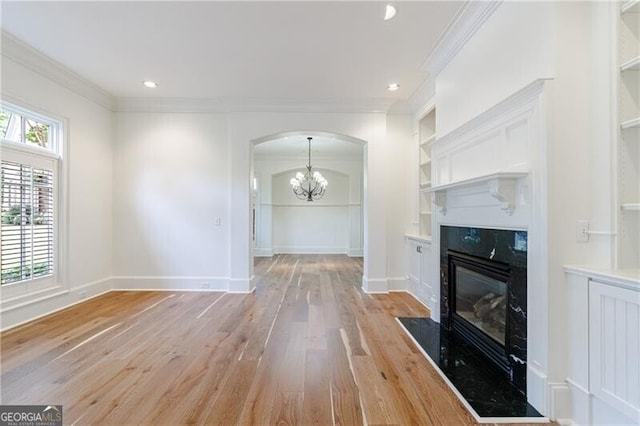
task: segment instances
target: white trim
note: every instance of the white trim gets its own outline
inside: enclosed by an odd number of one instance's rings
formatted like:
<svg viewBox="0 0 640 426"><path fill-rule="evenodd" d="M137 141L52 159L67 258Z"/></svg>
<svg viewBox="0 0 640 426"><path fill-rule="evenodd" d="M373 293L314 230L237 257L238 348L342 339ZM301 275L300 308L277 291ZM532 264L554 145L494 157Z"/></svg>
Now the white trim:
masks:
<svg viewBox="0 0 640 426"><path fill-rule="evenodd" d="M0 313L0 331L5 331L44 317L60 311L113 290L110 276L102 279L87 283L80 286L62 290L19 304L2 309ZM30 309L38 310L38 305L48 302L55 303L55 299L63 298L64 297L68 298L67 302L60 306L51 309L47 309L35 315L29 315L25 312L21 314L20 310L27 311ZM9 319L10 325L3 327L7 320L7 316L23 317L27 316L27 318L13 322L11 317ZM78 298L74 301L69 303L74 296ZM93 290L95 294L88 295ZM63 288L59 286L55 288Z"/></svg>
<svg viewBox="0 0 640 426"><path fill-rule="evenodd" d="M407 287L408 277L387 277L388 286L389 288L388 292L407 292Z"/></svg>
<svg viewBox="0 0 640 426"><path fill-rule="evenodd" d="M361 207L361 203L341 203L325 204L321 202L306 202L302 203L261 203L260 206L285 207L296 207L307 208L311 207L315 208L324 207Z"/></svg>
<svg viewBox="0 0 640 426"><path fill-rule="evenodd" d="M483 1L482 2L467 0L458 11L450 23L445 29L428 56L421 69L430 73L431 78L435 79L438 75L475 34L492 14L501 4L502 0Z"/></svg>
<svg viewBox="0 0 640 426"><path fill-rule="evenodd" d="M372 99L301 99L253 98L238 98L190 99L168 98L117 98L114 106L115 112L124 112L135 113L139 112L212 113L247 112L285 112L308 113L386 113L397 99L384 98Z"/></svg>
<svg viewBox="0 0 640 426"><path fill-rule="evenodd" d="M405 234L405 238L408 240L427 245L431 245L432 243L432 236L428 235L423 235Z"/></svg>
<svg viewBox="0 0 640 426"><path fill-rule="evenodd" d="M350 257L363 257L364 255L364 250L361 248L358 249L350 248L348 250L347 256Z"/></svg>
<svg viewBox="0 0 640 426"><path fill-rule="evenodd" d="M408 294L412 297L419 303L425 307L430 313L431 315L432 311L432 308L431 308L411 291L407 289L408 290L399 290ZM415 281L413 282L418 283L419 280L417 278L409 276L407 280ZM434 322L438 322L439 324L439 321L437 321L433 318L431 318Z"/></svg>
<svg viewBox="0 0 640 426"><path fill-rule="evenodd" d="M50 58L12 35L3 30L0 35L2 48L1 55L29 69L87 99L109 110L113 110L114 102L114 98L106 91L94 83L71 70L62 64Z"/></svg>
<svg viewBox="0 0 640 426"><path fill-rule="evenodd" d="M363 275L362 280L362 289L365 293L372 294L388 294L389 290L388 279L370 279Z"/></svg>
<svg viewBox="0 0 640 426"><path fill-rule="evenodd" d="M272 251L276 254L343 254L348 255L350 249L346 247L336 247L314 246L274 246Z"/></svg>
<svg viewBox="0 0 640 426"><path fill-rule="evenodd" d="M245 294L252 293L255 289L255 276L249 278L245 278L237 279L235 278L229 279L228 290L229 293L234 293Z"/></svg>
<svg viewBox="0 0 640 426"><path fill-rule="evenodd" d="M449 145L455 146L466 141L471 136L483 133L490 129L496 129L496 122L502 123L512 119L515 112L524 107L530 108L536 102L543 91L545 84L549 79L536 79L519 90L501 101L492 107L451 131L445 135L439 135L437 139L433 142L432 147L437 147ZM452 141L458 142L452 145Z"/></svg>
<svg viewBox="0 0 640 426"><path fill-rule="evenodd" d="M571 417L572 395L568 383L564 382L550 383L548 385L549 404L548 402L549 412L549 417L559 422L563 421L564 423L571 422Z"/></svg>
<svg viewBox="0 0 640 426"><path fill-rule="evenodd" d="M212 276L114 276L112 279L114 283L113 287L116 289L129 290L155 290L184 291L188 290L209 291L227 291L229 288L229 279L226 277ZM206 283L209 287L202 287Z"/></svg>
<svg viewBox="0 0 640 426"><path fill-rule="evenodd" d="M253 248L253 253L254 257L271 257L275 254L272 248Z"/></svg>

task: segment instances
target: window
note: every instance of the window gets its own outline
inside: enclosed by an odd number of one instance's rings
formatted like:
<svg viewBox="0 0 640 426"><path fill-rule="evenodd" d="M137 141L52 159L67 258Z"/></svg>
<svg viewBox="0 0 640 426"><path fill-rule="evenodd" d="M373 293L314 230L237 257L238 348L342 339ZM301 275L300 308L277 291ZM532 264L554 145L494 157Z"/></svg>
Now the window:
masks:
<svg viewBox="0 0 640 426"><path fill-rule="evenodd" d="M0 140L2 152L0 172L0 234L1 238L0 257L1 286L6 287L22 284L23 290L18 294L40 289L55 282L57 254L57 240L58 172L61 159L57 152L61 126L58 122L3 103L0 107Z"/></svg>

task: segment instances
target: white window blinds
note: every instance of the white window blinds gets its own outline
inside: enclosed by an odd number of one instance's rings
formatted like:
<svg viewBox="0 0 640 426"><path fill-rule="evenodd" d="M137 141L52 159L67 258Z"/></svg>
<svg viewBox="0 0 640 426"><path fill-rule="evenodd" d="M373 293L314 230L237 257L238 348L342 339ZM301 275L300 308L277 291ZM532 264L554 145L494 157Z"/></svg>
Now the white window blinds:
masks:
<svg viewBox="0 0 640 426"><path fill-rule="evenodd" d="M55 174L54 167L46 167L2 160L0 180L1 186L1 240L0 263L2 285L20 282L54 274L54 178Z"/></svg>

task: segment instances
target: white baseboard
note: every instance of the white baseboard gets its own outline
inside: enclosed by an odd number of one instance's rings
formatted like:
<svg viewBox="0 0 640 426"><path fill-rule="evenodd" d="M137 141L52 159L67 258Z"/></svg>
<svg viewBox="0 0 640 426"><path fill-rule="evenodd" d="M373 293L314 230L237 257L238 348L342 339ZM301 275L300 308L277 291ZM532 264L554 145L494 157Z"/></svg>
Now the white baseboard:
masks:
<svg viewBox="0 0 640 426"><path fill-rule="evenodd" d="M380 293L385 294L389 292L389 285L387 279L370 279L364 276L363 275L362 282L362 288L364 292L369 293Z"/></svg>
<svg viewBox="0 0 640 426"><path fill-rule="evenodd" d="M348 254L349 250L345 247L332 247L310 246L299 247L297 246L277 246L273 248L273 254Z"/></svg>
<svg viewBox="0 0 640 426"><path fill-rule="evenodd" d="M559 423L568 424L572 424L572 395L568 384L563 382L549 382L548 386L549 404L548 403L549 411L549 417Z"/></svg>
<svg viewBox="0 0 640 426"><path fill-rule="evenodd" d="M26 299L18 305L7 307L0 312L0 331L5 331L65 309L111 291L113 284L112 278L106 278L88 283L32 300Z"/></svg>
<svg viewBox="0 0 640 426"><path fill-rule="evenodd" d="M364 250L362 249L348 249L348 251L347 255L350 257L363 257L364 255Z"/></svg>
<svg viewBox="0 0 640 426"><path fill-rule="evenodd" d="M390 291L407 291L407 285L408 283L406 278L398 277L388 277L387 279L389 290Z"/></svg>
<svg viewBox="0 0 640 426"><path fill-rule="evenodd" d="M205 277L157 276L117 276L113 278L113 288L119 290L159 290L182 291L188 290L209 291L228 291L230 280L226 277L204 276Z"/></svg>
<svg viewBox="0 0 640 426"><path fill-rule="evenodd" d="M254 257L272 257L274 254L274 250L271 248L255 248L254 247L253 252Z"/></svg>
<svg viewBox="0 0 640 426"><path fill-rule="evenodd" d="M569 404L569 413L567 416L563 416L563 424L582 425L591 425L592 423L591 415L592 411L591 400L591 396L588 390L581 385L568 378L567 381L567 385ZM558 418L558 423L560 423L560 418Z"/></svg>
<svg viewBox="0 0 640 426"><path fill-rule="evenodd" d="M527 364L527 374L526 378L527 386L527 398L529 403L544 416L549 416L548 403L549 388L547 375L533 366L529 361Z"/></svg>
<svg viewBox="0 0 640 426"><path fill-rule="evenodd" d="M255 289L255 275L250 278L245 278L237 279L233 278L228 280L228 293L252 293Z"/></svg>
<svg viewBox="0 0 640 426"><path fill-rule="evenodd" d="M411 291L406 289L406 293L410 295L417 301L430 311L431 315L431 319L439 323L439 319L434 318L433 315L433 311L429 304L424 301Z"/></svg>

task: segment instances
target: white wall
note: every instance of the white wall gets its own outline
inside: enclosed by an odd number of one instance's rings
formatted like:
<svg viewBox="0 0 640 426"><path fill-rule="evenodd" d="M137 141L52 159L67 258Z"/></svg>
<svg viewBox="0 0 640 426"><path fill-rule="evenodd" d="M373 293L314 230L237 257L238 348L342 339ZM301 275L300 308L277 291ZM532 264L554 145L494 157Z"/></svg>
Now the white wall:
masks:
<svg viewBox="0 0 640 426"><path fill-rule="evenodd" d="M553 2L522 2L503 2L473 37L440 73L436 79L437 121L436 125L438 137L443 136L499 102L536 79L550 77L553 72Z"/></svg>
<svg viewBox="0 0 640 426"><path fill-rule="evenodd" d="M69 209L61 213L65 219L65 226L61 235L63 245L62 258L62 285L54 295L33 297L14 303L10 300L2 300L1 328L5 328L47 313L109 289L112 264L112 211L113 119L110 111L4 56L3 52L1 68L2 98L25 108L66 121L65 131L67 148L63 164L68 173L68 182L61 182L66 186L65 197Z"/></svg>
<svg viewBox="0 0 640 426"><path fill-rule="evenodd" d="M226 116L213 114L134 114L117 114L117 132L115 150L114 205L114 272L117 287L125 288L202 288L203 283L208 283L208 288L227 289L229 273L229 176L227 127ZM215 224L219 217L220 225Z"/></svg>
<svg viewBox="0 0 640 426"><path fill-rule="evenodd" d="M363 169L362 158L328 157L313 157L314 170L319 170L328 181L329 185L323 198L313 202L298 199L292 192L289 181L307 162L307 158L275 158L267 156L256 158L254 164L254 174L258 182L258 194L256 210L257 233L254 255L269 256L274 253L342 253L354 256L362 255L362 211L361 190Z"/></svg>

